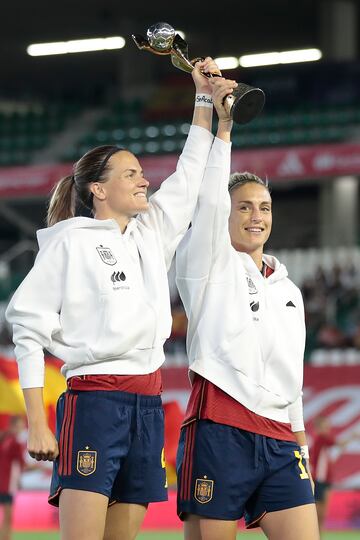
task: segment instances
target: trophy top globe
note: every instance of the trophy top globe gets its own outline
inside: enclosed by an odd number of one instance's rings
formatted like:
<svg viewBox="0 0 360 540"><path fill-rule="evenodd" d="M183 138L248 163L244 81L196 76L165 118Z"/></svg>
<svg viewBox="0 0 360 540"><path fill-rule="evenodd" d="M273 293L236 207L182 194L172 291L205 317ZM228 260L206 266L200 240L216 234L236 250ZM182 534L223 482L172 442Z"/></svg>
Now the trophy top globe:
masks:
<svg viewBox="0 0 360 540"><path fill-rule="evenodd" d="M173 44L175 36L175 31L173 27L167 23L163 22L159 22L151 26L147 31L147 35L148 41L151 47L156 50L163 52L170 50Z"/></svg>

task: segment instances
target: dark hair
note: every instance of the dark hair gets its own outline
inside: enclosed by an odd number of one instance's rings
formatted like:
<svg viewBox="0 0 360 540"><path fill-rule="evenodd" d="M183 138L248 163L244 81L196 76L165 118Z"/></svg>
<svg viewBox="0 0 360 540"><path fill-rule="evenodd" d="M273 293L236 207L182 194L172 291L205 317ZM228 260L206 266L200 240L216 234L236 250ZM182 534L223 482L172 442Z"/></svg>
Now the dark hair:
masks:
<svg viewBox="0 0 360 540"><path fill-rule="evenodd" d="M82 206L91 210L93 209L93 196L89 187L91 182L105 182L107 179L107 174L109 170L108 161L113 154L124 149L113 145L103 145L92 149L87 152L74 164L73 171L73 175L69 175L61 179L54 187L48 208L47 217L47 225L51 226L62 220L68 219L76 215L77 206Z"/></svg>
<svg viewBox="0 0 360 540"><path fill-rule="evenodd" d="M235 188L240 187L248 183L256 183L266 188L270 192L269 184L267 178L265 181L256 175L246 171L244 172L235 172L231 174L228 186L229 193Z"/></svg>

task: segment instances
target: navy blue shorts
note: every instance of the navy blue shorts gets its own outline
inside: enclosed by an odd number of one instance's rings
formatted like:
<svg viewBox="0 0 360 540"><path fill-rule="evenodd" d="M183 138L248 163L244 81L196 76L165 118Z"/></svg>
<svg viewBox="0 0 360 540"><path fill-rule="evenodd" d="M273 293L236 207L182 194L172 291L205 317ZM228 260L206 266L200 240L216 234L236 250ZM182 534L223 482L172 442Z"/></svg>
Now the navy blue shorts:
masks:
<svg viewBox="0 0 360 540"><path fill-rule="evenodd" d="M328 492L331 488L331 483L327 482L314 481L315 487L315 501L318 502L323 502L325 499Z"/></svg>
<svg viewBox="0 0 360 540"><path fill-rule="evenodd" d="M6 493L0 492L0 504L3 505L3 504L12 505L13 503L13 495L9 493Z"/></svg>
<svg viewBox="0 0 360 540"><path fill-rule="evenodd" d="M116 391L68 391L60 396L57 406L57 438L59 445L59 456L54 464L49 500L50 505L58 506L60 491L65 488L101 493L109 498L109 503L118 502L145 504L151 502L167 500L167 487L164 454L164 414L160 396L148 396Z"/></svg>
<svg viewBox="0 0 360 540"><path fill-rule="evenodd" d="M240 429L206 420L200 420L182 428L177 458L178 488L178 514L181 519L185 519L188 513L210 518L225 520L237 520L244 516L247 528L259 527L259 520L267 513L315 502L310 481L305 464L300 455L300 448L296 443L277 440Z"/></svg>

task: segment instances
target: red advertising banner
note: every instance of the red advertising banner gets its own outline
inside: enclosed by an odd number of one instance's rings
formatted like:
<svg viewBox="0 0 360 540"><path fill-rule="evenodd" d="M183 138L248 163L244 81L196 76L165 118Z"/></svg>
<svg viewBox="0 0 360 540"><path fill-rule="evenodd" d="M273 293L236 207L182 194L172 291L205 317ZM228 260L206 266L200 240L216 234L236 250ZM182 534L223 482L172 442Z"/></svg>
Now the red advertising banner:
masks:
<svg viewBox="0 0 360 540"><path fill-rule="evenodd" d="M242 171L246 170L254 173L262 177L271 179L272 183L281 182L289 180L299 180L325 178L343 175L360 174L360 144L352 143L342 144L323 144L318 145L247 150L239 150L233 147L232 160L232 170ZM71 173L73 164L58 164L56 165L39 165L16 167L0 168L0 197L15 197L44 196L48 194L55 182L63 176ZM174 171L177 159L177 155L168 155L164 156L145 156L140 159L146 176L155 190L164 179Z"/></svg>
<svg viewBox="0 0 360 540"><path fill-rule="evenodd" d="M232 155L232 170L247 170L256 174L261 177L267 177L273 182L279 182L289 180L300 180L326 178L360 173L360 144L328 144L326 145L318 145L244 151L235 151Z"/></svg>
<svg viewBox="0 0 360 540"><path fill-rule="evenodd" d="M39 531L58 530L59 526L58 509L47 503L48 491L20 491L15 498L13 524L14 530L19 531L34 530ZM358 530L360 526L360 493L356 491L343 492L339 491L333 491L330 496L328 515L325 528L341 530L351 529ZM169 501L150 504L143 523L141 530L150 530L154 531L161 530L179 530L183 528L183 522L178 518L176 510L176 490L169 490ZM239 523L239 529L244 532L244 522L242 519ZM251 540L251 534L246 536ZM0 520L1 518L1 507L0 509Z"/></svg>
<svg viewBox="0 0 360 540"><path fill-rule="evenodd" d="M345 447L334 446L331 452L334 485L343 489L360 489L360 366L332 366L314 367L306 366L304 384L304 414L307 430L311 439L314 427L314 420L319 416L327 417L332 427L333 434L338 442L353 439Z"/></svg>

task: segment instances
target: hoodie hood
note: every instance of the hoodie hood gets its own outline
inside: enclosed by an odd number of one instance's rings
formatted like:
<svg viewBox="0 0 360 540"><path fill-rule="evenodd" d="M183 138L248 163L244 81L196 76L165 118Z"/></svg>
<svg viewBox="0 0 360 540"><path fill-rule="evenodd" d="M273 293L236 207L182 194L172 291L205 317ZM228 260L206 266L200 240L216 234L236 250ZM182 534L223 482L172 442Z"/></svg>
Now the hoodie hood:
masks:
<svg viewBox="0 0 360 540"><path fill-rule="evenodd" d="M282 263L274 256L266 254L264 254L263 257L263 261L270 267L274 269L274 272L266 279L268 279L270 283L275 282L288 277L288 272L286 266Z"/></svg>
<svg viewBox="0 0 360 540"><path fill-rule="evenodd" d="M37 231L37 238L40 250L49 240L51 240L62 235L70 230L77 229L88 229L119 230L119 226L115 219L106 219L102 220L93 218L83 217L74 217L59 222L52 226ZM136 219L131 219L124 234L126 236L132 232L136 226Z"/></svg>
<svg viewBox="0 0 360 540"><path fill-rule="evenodd" d="M281 263L277 258L271 255L264 254L262 258L265 263L275 271L267 278L269 282L273 283L282 279L285 279L288 275L285 265ZM259 270L251 256L246 253L242 252L237 252L238 255L246 272L251 275L258 276L259 274Z"/></svg>

